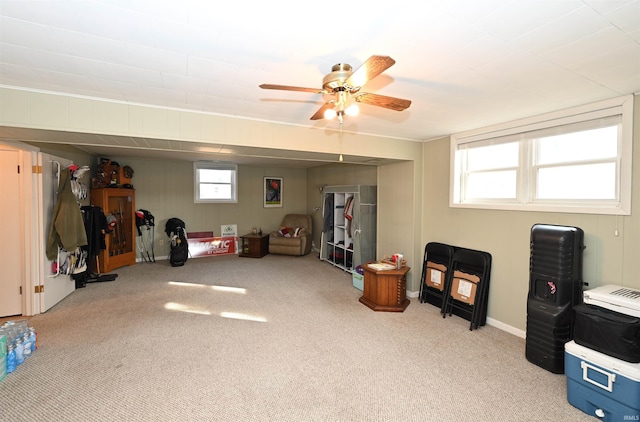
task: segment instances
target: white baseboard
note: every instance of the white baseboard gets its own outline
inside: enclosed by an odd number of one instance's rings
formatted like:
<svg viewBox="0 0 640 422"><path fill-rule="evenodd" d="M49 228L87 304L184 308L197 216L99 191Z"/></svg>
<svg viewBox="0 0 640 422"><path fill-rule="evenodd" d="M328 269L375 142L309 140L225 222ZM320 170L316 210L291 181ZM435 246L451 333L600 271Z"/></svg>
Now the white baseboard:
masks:
<svg viewBox="0 0 640 422"><path fill-rule="evenodd" d="M526 338L526 332L504 323L495 319L487 317L486 323L489 325L514 335L522 338ZM407 297L412 298L419 298L419 292L411 291L407 291Z"/></svg>
<svg viewBox="0 0 640 422"><path fill-rule="evenodd" d="M154 261L160 261L167 260L170 258L167 256L157 256L153 258L156 260ZM148 261L144 261L142 258L138 257L136 257L136 263L148 263Z"/></svg>
<svg viewBox="0 0 640 422"><path fill-rule="evenodd" d="M522 338L526 338L526 332L492 318L487 317L487 325L489 325L497 328Z"/></svg>

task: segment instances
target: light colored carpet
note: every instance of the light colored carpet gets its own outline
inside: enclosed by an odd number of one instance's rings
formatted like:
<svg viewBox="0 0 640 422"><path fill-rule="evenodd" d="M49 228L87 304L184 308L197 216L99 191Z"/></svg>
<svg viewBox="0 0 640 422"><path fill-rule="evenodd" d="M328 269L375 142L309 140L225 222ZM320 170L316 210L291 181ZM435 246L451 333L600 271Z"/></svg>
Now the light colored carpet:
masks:
<svg viewBox="0 0 640 422"><path fill-rule="evenodd" d="M225 256L191 259L184 267L173 268L165 261L117 269L117 281L91 284L75 292L46 313L32 317L30 322L38 331L39 350L0 384L0 419L10 421L478 421L595 421L566 402L566 376L553 374L525 360L523 339L489 326L469 332L469 322L456 316L443 319L437 308L414 299L404 313L375 312L358 302L361 292L352 286L351 275L317 259L315 254L300 258L272 255L259 259Z"/></svg>

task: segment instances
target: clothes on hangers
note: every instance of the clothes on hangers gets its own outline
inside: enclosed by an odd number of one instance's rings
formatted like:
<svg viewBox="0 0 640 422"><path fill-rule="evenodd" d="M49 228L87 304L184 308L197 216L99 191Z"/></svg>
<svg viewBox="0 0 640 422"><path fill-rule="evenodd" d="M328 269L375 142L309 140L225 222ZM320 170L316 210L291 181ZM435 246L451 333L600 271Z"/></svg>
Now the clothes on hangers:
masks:
<svg viewBox="0 0 640 422"><path fill-rule="evenodd" d="M46 248L46 255L49 260L56 260L58 256L58 247L68 251L74 251L76 248L87 245L87 238L81 211L76 198L71 189L71 176L69 168L61 171L57 197L54 205L51 226L49 232Z"/></svg>
<svg viewBox="0 0 640 422"><path fill-rule="evenodd" d="M346 200L344 211L344 213L346 228L347 233L352 237L353 237L352 227L353 213L354 198L353 196L349 196Z"/></svg>
<svg viewBox="0 0 640 422"><path fill-rule="evenodd" d="M86 249L90 258L92 258L98 255L100 250L106 249L105 235L107 230L107 219L101 207L90 205L80 207L83 216L86 235L88 241Z"/></svg>
<svg viewBox="0 0 640 422"><path fill-rule="evenodd" d="M324 204L323 227L322 231L326 233L333 229L334 221L333 210L334 198L334 194L325 194Z"/></svg>

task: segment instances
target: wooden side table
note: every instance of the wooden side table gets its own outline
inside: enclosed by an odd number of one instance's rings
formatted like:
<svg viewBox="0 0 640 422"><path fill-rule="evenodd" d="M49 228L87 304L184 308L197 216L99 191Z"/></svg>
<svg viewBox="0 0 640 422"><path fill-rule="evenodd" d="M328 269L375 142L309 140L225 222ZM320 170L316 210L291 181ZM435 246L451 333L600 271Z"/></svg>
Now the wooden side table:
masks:
<svg viewBox="0 0 640 422"><path fill-rule="evenodd" d="M406 275L411 267L404 267L400 269L383 270L379 271L372 269L365 263L362 267L364 271L364 295L360 297L359 301L370 308L375 311L398 312L403 312L411 302L406 296Z"/></svg>
<svg viewBox="0 0 640 422"><path fill-rule="evenodd" d="M269 234L262 233L264 234L247 234L240 237L240 244L239 257L247 257L260 258L268 254L269 240Z"/></svg>

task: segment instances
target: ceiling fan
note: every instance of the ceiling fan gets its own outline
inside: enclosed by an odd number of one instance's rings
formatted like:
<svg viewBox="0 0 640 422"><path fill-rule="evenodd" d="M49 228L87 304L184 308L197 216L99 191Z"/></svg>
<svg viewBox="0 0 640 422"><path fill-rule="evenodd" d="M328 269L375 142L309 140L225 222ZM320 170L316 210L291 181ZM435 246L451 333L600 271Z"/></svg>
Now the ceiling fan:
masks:
<svg viewBox="0 0 640 422"><path fill-rule="evenodd" d="M398 111L404 110L410 106L410 100L359 91L365 84L395 64L395 60L387 56L373 55L356 70L352 71L352 65L340 63L333 66L330 73L323 78L321 89L271 84L260 84L260 88L267 89L308 92L332 96L310 119L314 120L338 116L341 122L344 115L355 115L358 111L357 103L363 103Z"/></svg>

